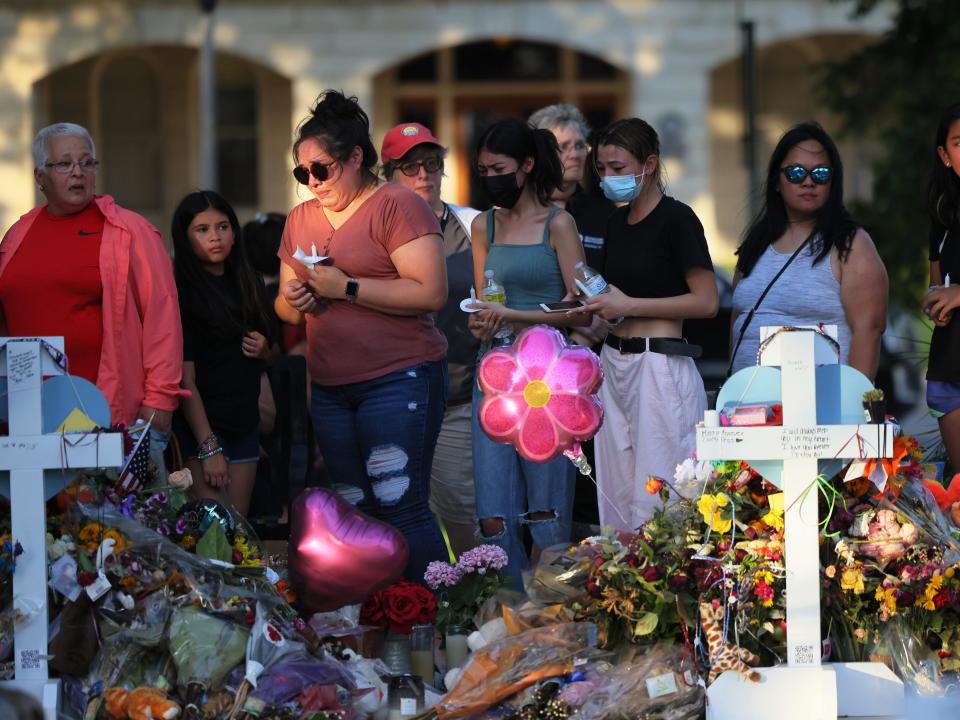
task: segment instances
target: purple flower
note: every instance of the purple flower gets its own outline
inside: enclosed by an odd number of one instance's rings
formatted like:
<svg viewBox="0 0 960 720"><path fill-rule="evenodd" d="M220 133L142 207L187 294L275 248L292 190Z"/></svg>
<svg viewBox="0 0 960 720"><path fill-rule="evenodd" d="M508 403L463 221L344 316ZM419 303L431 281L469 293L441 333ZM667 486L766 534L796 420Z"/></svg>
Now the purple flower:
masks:
<svg viewBox="0 0 960 720"><path fill-rule="evenodd" d="M170 532L170 529L167 523L162 522L156 528L157 532L165 536L169 536Z"/></svg>
<svg viewBox="0 0 960 720"><path fill-rule="evenodd" d="M453 587L457 585L462 578L462 572L457 568L444 561L431 561L427 567L424 576L425 583L433 590L438 590L443 587Z"/></svg>
<svg viewBox="0 0 960 720"><path fill-rule="evenodd" d="M120 509L121 514L127 517L131 517L133 514L133 510L136 500L135 496L131 494L126 497L121 504Z"/></svg>
<svg viewBox="0 0 960 720"><path fill-rule="evenodd" d="M160 504L167 504L169 498L166 492L159 492L152 497Z"/></svg>
<svg viewBox="0 0 960 720"><path fill-rule="evenodd" d="M184 518L181 517L177 519L175 527L175 531L177 535L185 535L187 528L187 524Z"/></svg>
<svg viewBox="0 0 960 720"><path fill-rule="evenodd" d="M485 543L463 553L460 558L457 567L463 575L475 572L482 574L489 570L499 570L506 566L508 561L507 555L503 549L497 546Z"/></svg>

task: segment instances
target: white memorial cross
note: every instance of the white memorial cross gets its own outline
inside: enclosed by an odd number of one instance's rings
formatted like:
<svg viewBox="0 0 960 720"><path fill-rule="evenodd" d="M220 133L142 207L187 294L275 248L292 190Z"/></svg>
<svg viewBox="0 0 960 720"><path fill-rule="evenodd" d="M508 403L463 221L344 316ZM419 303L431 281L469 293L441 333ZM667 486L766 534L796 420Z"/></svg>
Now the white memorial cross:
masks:
<svg viewBox="0 0 960 720"><path fill-rule="evenodd" d="M123 438L121 433L98 433L42 434L41 382L44 375L63 374L62 370L42 344L46 343L62 353L64 348L63 337L41 338L0 338L0 343L5 343L5 352L0 352L0 377L6 376L9 425L9 436L0 436L0 470L10 470L10 496L13 544L20 543L23 553L17 558L13 579L14 608L36 609L35 613L15 625L15 680L8 684L31 694L42 703L46 720L56 720L59 697L59 682L49 679L47 663L48 640L46 526L44 471L48 469L109 467L123 465Z"/></svg>
<svg viewBox="0 0 960 720"><path fill-rule="evenodd" d="M782 489L784 493L786 582L787 667L761 670L761 683L741 682L736 673L725 672L708 690L707 720L739 719L752 714L745 707L776 709L777 719L834 720L838 713L837 686L851 674L837 665L821 668L818 490L816 483L818 460L891 457L893 450L893 430L891 425L817 425L816 414L815 342L827 342L813 330L781 332L771 340L770 350L765 353L762 364L779 364L781 371L783 426L697 428L697 452L700 460L783 460ZM840 701L842 715L885 716L902 711L902 686L899 686L901 710L890 706L890 692L857 690L868 697L851 700L858 707L845 707L844 697ZM870 677L869 687L886 682L887 675L872 663L851 663L854 672Z"/></svg>

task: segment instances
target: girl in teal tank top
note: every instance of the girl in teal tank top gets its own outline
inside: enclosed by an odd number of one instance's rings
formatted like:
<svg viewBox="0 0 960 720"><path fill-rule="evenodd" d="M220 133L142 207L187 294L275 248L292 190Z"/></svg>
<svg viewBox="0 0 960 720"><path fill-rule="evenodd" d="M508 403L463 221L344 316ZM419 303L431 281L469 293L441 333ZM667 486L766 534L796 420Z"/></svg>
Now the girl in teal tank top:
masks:
<svg viewBox="0 0 960 720"><path fill-rule="evenodd" d="M549 196L562 182L563 171L555 138L548 130L536 130L518 120L508 119L491 125L479 139L477 161L480 180L489 201L498 207L476 217L472 227L475 284L478 296L482 293L485 270L493 270L495 280L505 288L506 304L477 302L481 310L470 315L469 328L482 341L481 358L497 330L506 325L516 331L535 323L563 327L588 324L590 316L543 313L538 304L559 301L573 288L574 266L584 258L575 223L567 212L551 205ZM512 446L495 443L486 436L476 417L483 395L475 385L473 417L474 482L481 540L501 546L509 556L506 572L515 588L521 588L521 572L528 564L523 535L525 526L532 536L535 555L542 547L570 540L575 468L564 456L542 465L522 459Z"/></svg>

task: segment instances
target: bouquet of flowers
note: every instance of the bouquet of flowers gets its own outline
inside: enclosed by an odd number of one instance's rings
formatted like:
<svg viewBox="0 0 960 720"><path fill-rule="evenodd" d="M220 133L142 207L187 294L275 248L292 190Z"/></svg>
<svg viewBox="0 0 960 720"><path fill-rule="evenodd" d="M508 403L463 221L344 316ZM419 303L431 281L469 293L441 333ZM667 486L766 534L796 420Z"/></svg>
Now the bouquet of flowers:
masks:
<svg viewBox="0 0 960 720"><path fill-rule="evenodd" d="M433 595L423 585L403 580L399 580L384 590L372 594L362 606L360 616L361 624L379 627L389 632L399 634L409 634L413 625L433 623L436 615L437 603Z"/></svg>
<svg viewBox="0 0 960 720"><path fill-rule="evenodd" d="M450 626L459 626L469 630L475 629L474 616L482 604L497 592L505 580L501 572L508 562L506 552L496 545L483 544L463 553L455 566L443 561L434 561L429 564L424 575L424 580L429 587L440 594L436 623L442 633Z"/></svg>

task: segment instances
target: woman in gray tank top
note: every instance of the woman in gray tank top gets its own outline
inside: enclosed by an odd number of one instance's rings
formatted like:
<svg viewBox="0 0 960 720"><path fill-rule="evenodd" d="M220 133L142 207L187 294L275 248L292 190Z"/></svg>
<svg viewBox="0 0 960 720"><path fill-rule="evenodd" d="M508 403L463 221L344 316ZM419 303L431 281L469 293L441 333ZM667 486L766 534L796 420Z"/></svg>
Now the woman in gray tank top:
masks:
<svg viewBox="0 0 960 720"><path fill-rule="evenodd" d="M876 374L881 336L885 326L888 286L886 270L868 233L857 225L843 205L843 168L835 143L818 123L803 123L789 130L778 142L769 163L763 209L746 232L739 250L734 285L731 345L733 372L758 363L760 328L764 326L806 325L837 325L841 362L860 370L871 382Z"/></svg>
<svg viewBox="0 0 960 720"><path fill-rule="evenodd" d="M503 325L515 331L535 323L564 327L589 324L589 317L543 312L539 304L560 301L573 286L574 266L583 259L583 251L572 216L550 204L551 193L559 186L563 175L556 139L548 130L535 130L517 119L507 119L488 126L477 142L477 165L483 191L496 208L480 215L472 222L474 273L478 295L482 290L485 271L492 271L507 295L504 303L477 302L480 311L470 316L470 329L483 342L480 357L488 350L496 332ZM474 479L479 529L483 541L497 544L507 552L508 564L504 571L515 588L522 588L522 570L528 565L523 533L528 528L535 550L570 540L575 467L563 456L542 464L523 459L512 446L493 442L480 427L477 415L483 396L474 383L473 433Z"/></svg>

